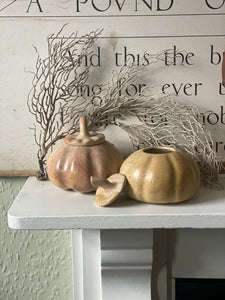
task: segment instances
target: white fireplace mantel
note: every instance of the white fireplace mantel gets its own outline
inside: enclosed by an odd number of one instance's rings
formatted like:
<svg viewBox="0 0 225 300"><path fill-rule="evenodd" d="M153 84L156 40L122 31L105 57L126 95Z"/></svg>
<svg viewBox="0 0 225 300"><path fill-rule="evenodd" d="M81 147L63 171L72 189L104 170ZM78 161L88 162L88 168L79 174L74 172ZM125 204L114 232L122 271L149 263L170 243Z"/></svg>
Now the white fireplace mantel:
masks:
<svg viewBox="0 0 225 300"><path fill-rule="evenodd" d="M169 205L157 205L138 202L123 196L111 206L104 208L96 206L94 200L94 194L82 194L71 191L65 191L56 187L50 182L41 182L31 177L27 181L8 212L8 225L14 229L72 229L74 284L74 300L81 300L140 300L151 300L151 276L153 256L153 229L162 228L225 228L225 189L220 191L207 189L202 187L198 193L193 199L179 204ZM221 177L221 182L225 187L225 177Z"/></svg>
<svg viewBox="0 0 225 300"><path fill-rule="evenodd" d="M37 181L35 177L30 177L27 181L8 212L8 219L9 227L16 229L118 229L126 229L133 228L138 229L147 228L151 229L156 228L225 228L225 189L221 191L213 190L206 188L201 188L197 195L193 199L179 204L167 205L158 205L143 203L123 197L112 205L104 208L96 206L94 202L94 194L83 194L70 191L65 191L58 188L48 181L43 182ZM221 181L225 187L225 176Z"/></svg>

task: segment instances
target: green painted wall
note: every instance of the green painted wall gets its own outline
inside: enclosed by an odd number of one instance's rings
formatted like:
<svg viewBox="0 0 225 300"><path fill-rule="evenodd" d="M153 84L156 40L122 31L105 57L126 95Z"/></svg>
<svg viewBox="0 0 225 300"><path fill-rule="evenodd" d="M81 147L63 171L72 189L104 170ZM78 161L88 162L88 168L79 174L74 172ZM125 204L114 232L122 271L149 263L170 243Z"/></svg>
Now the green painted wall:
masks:
<svg viewBox="0 0 225 300"><path fill-rule="evenodd" d="M0 178L0 240L1 244L0 251L0 300L72 300L72 280L70 231L55 231L33 230L29 231L25 230L13 230L8 228L7 221L7 211L26 180L23 178Z"/></svg>

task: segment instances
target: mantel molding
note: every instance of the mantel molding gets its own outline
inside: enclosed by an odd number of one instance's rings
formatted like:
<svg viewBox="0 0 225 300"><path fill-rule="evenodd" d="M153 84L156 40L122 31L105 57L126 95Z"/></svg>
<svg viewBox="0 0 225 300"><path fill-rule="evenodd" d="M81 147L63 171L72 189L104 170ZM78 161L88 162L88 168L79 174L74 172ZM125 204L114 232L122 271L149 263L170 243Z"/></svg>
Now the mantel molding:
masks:
<svg viewBox="0 0 225 300"><path fill-rule="evenodd" d="M153 256L153 230L73 230L72 233L74 280L74 299L79 300L115 300L113 299L122 300L151 300L151 280Z"/></svg>

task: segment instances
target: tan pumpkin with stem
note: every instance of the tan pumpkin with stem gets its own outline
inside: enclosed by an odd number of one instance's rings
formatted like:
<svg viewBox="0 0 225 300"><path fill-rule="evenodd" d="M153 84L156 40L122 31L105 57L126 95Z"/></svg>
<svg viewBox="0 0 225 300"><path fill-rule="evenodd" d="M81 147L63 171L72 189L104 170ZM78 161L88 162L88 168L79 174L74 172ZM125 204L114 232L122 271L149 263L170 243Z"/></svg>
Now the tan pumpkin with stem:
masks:
<svg viewBox="0 0 225 300"><path fill-rule="evenodd" d="M104 135L88 131L85 117L83 115L80 119L80 132L72 135L67 135L64 140L64 142L55 149L50 156L47 162L47 171L50 181L57 186L63 189L72 189L81 192L87 192L94 191L96 188L91 185L90 180L90 176L106 178L111 175L118 172L123 160L122 156L114 146L114 145L105 140Z"/></svg>

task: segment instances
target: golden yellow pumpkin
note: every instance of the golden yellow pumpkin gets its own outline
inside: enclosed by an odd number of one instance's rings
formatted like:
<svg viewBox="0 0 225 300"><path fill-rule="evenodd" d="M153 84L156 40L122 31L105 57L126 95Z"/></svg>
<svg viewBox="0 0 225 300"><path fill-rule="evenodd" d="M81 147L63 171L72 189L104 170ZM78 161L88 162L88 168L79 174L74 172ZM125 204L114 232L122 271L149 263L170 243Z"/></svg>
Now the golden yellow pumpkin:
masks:
<svg viewBox="0 0 225 300"><path fill-rule="evenodd" d="M141 201L151 203L174 203L184 201L191 198L197 192L200 187L200 174L199 169L195 161L187 154L183 151L177 149L164 147L154 147L152 148L146 148L135 152L128 157L122 164L120 169L120 173L126 176L127 181L126 192L131 198Z"/></svg>
<svg viewBox="0 0 225 300"><path fill-rule="evenodd" d="M80 123L80 132L76 134L66 136L63 143L54 150L47 161L47 171L50 181L57 186L63 189L72 189L81 192L89 192L96 189L90 184L90 176L105 178L113 174L118 172L123 160L123 158L119 152L114 146L114 145L105 140L104 136L101 134L97 134L94 132L88 132L85 118L81 116Z"/></svg>

